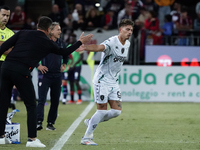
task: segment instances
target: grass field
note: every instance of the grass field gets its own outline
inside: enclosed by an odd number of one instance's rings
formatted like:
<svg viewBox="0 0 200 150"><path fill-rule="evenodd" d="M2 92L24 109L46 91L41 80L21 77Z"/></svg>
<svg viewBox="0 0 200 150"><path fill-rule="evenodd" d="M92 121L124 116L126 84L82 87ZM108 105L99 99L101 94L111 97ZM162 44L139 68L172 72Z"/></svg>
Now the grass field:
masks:
<svg viewBox="0 0 200 150"><path fill-rule="evenodd" d="M200 150L200 104L198 103L132 103L122 102L123 109L122 114L117 118L99 124L94 133L94 140L99 146L88 146L80 145L80 141L86 129L83 122L83 120L62 148L62 150L133 150ZM59 109L59 114L55 126L57 131L47 131L44 129L38 132L38 137L47 147L42 149L45 149L50 150L56 142L88 105L88 101L80 105L64 105L60 104ZM22 102L17 102L16 108L20 110L13 118L11 122L19 122L21 126L21 144L0 145L0 150L11 150L40 149L42 148L26 148L25 146L27 139L26 112L25 107ZM50 109L48 104L45 108L45 120L43 124L46 128L46 121L47 111ZM87 116L86 118L90 118L97 108L94 106Z"/></svg>

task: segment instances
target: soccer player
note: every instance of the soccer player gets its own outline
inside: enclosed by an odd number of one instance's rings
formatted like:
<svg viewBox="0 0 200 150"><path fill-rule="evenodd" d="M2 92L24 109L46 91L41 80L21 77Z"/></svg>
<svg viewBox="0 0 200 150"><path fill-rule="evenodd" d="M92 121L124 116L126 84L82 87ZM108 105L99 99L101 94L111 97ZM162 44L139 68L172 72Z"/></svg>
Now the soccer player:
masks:
<svg viewBox="0 0 200 150"><path fill-rule="evenodd" d="M71 53L77 49L82 45L90 41L92 37L92 33L86 36L81 35L78 41L73 45L68 48L60 48L56 43L52 41L47 37L50 32L50 27L53 21L48 17L43 16L39 19L38 26L38 30L22 30L18 32L2 44L0 48L0 56L7 50L12 47L13 47L12 51L7 55L6 59L2 65L1 70L1 81L0 87L1 85L0 102L0 144L10 144L10 142L5 136L5 124L13 85L16 86L23 100L26 107L27 113L28 140L25 147L47 147L37 139L37 133L36 126L37 122L36 111L36 104L34 87L32 82L31 73L33 69L39 62L39 61L50 53L53 53L61 55L67 56Z"/></svg>
<svg viewBox="0 0 200 150"><path fill-rule="evenodd" d="M68 79L68 71L73 62L73 58L71 53L69 56L69 60L66 67L65 68L65 69L62 73L62 81L63 95L62 104L64 104L65 105L67 100L65 99L67 99L68 91L67 85Z"/></svg>
<svg viewBox="0 0 200 150"><path fill-rule="evenodd" d="M81 140L81 144L86 145L97 145L93 140L93 133L95 129L100 122L108 121L109 119L114 118L120 115L122 107L121 106L121 94L118 82L118 77L122 66L127 56L130 43L128 40L132 34L133 30L133 22L128 19L123 19L119 24L119 34L110 38L99 45L85 45L83 46L86 51L103 52L100 63L95 73L93 80L94 98L97 105L97 110L93 116L89 119L86 119L84 122L87 127L85 134ZM107 111L107 103L109 104L111 109Z"/></svg>
<svg viewBox="0 0 200 150"><path fill-rule="evenodd" d="M81 67L82 65L83 53L79 52L76 52L76 51L72 53L73 58L74 62L72 66L69 71L69 75L70 87L70 92L71 100L70 100L66 103L71 104L75 103L74 99L74 95L75 87L74 88L75 84L77 88L78 100L76 102L76 104L81 104L82 102L81 96L82 92L81 87L79 83L80 79Z"/></svg>
<svg viewBox="0 0 200 150"><path fill-rule="evenodd" d="M81 96L82 92L81 87L79 83L80 79L80 75L82 62L83 56L83 52L76 52L76 51L72 53L73 61L72 65L71 65L69 70L68 71L68 79L70 83L70 92L71 100L70 100L66 103L71 104L75 103L74 99L74 95L75 87L74 88L75 84L77 88L78 99L76 103L76 104L80 104L82 103ZM72 44L76 42L76 35L73 33L69 35L69 43Z"/></svg>
<svg viewBox="0 0 200 150"><path fill-rule="evenodd" d="M68 59L68 55L67 57L63 57L59 55L51 53L41 60L41 64L39 64L37 68L39 69L38 75L39 79L38 80L38 94L39 96L37 108L37 130L39 130L43 129L42 123L44 119L44 108L48 91L50 87L50 95L51 99L50 100L51 104L48 115L47 121L47 125L46 130L53 130L57 129L52 125L55 124L55 123L57 116L59 101L61 90L61 81L62 73L66 66ZM65 44L61 41L60 37L61 33L61 28L58 22L53 22L50 28L50 33L49 38L55 42L59 47L65 47ZM61 63L63 59L63 63L61 65Z"/></svg>

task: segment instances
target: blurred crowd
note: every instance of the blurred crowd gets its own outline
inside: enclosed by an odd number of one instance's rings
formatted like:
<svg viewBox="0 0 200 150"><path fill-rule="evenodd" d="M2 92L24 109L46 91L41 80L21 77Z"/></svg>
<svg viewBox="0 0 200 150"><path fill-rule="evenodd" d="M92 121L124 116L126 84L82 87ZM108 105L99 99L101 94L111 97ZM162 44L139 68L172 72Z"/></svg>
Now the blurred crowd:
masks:
<svg viewBox="0 0 200 150"><path fill-rule="evenodd" d="M90 31L98 28L99 29L109 30L116 29L120 20L127 18L131 19L135 22L134 31L134 37L137 37L139 31L146 32L143 38L152 39L154 40L147 40L147 43L156 45L163 44L163 42L166 42L167 38L163 40L163 36L170 36L175 35L181 37L180 40L176 41L180 45L187 45L189 41L187 38L181 38L187 36L195 31L200 31L200 2L197 2L196 5L195 16L192 12L191 15L189 9L184 3L183 5L181 0L74 0L72 5L68 5L68 2L65 0L55 0L50 14L47 15L54 21L59 22L63 30L66 29L65 32L79 29L85 31ZM10 17L10 21L8 25L11 29L15 30L28 29L36 29L37 22L31 19L33 18L27 17L21 6L16 6Z"/></svg>

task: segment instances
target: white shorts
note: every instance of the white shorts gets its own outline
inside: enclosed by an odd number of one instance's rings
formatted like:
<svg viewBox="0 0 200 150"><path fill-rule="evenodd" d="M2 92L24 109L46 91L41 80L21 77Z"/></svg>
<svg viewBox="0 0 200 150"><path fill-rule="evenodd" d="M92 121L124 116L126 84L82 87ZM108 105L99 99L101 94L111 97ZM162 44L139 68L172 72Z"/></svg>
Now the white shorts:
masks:
<svg viewBox="0 0 200 150"><path fill-rule="evenodd" d="M113 86L98 84L93 84L94 98L95 102L99 104L107 103L108 101L109 100L122 101L121 96L121 92L118 84L114 85L115 86L111 85Z"/></svg>

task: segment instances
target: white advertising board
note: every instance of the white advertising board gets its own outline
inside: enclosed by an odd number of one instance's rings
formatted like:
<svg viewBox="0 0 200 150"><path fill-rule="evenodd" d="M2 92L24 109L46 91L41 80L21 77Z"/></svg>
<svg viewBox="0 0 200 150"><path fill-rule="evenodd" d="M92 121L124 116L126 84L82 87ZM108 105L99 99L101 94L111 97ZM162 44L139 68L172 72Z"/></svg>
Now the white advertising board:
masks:
<svg viewBox="0 0 200 150"><path fill-rule="evenodd" d="M121 76L120 74L119 82L121 90L121 96L124 101L137 101L144 102L142 101L155 102L200 102L200 74L199 67L168 67L146 66L132 66L124 65L121 71ZM90 83L90 76L87 75L90 70L88 66L84 65L82 71L82 76Z"/></svg>

